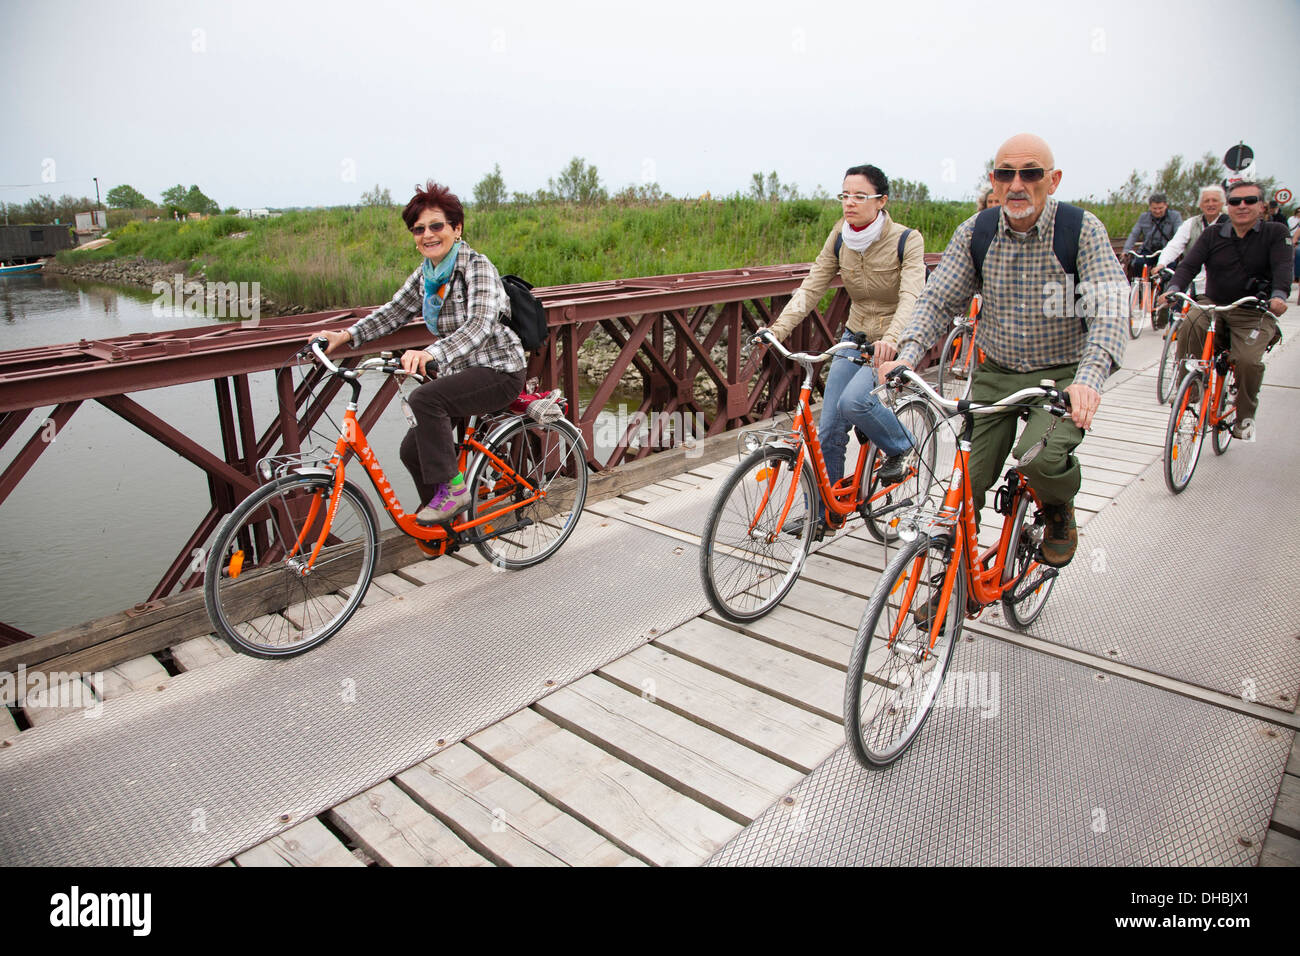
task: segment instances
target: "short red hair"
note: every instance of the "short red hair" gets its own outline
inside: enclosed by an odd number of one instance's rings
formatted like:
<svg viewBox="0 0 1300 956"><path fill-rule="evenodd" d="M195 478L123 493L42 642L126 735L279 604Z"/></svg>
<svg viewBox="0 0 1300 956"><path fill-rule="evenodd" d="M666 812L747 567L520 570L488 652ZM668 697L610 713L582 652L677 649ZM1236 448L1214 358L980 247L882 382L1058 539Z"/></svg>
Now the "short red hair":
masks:
<svg viewBox="0 0 1300 956"><path fill-rule="evenodd" d="M460 199L448 188L429 179L424 187L416 186L416 192L402 212L402 218L408 230L414 227L415 223L424 211L435 208L442 212L452 227L462 226L464 221L464 210Z"/></svg>

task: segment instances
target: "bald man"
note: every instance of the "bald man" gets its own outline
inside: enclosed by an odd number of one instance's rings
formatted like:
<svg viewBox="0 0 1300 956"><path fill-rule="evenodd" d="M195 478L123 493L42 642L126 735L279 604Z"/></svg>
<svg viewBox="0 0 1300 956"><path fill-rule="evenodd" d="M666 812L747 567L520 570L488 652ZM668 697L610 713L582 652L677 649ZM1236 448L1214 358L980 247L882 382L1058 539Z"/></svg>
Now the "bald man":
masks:
<svg viewBox="0 0 1300 956"><path fill-rule="evenodd" d="M1049 378L1071 398L1071 417L1058 423L1041 452L1021 469L1042 503L1047 526L1040 559L1056 567L1068 565L1078 545L1073 501L1081 484L1080 464L1073 453L1099 406L1101 385L1122 362L1128 286L1103 226L1095 216L1053 199L1062 177L1048 144L1038 136L1020 133L999 148L990 180L999 207L978 214L958 227L918 301L913 316L898 344L897 364L913 365L946 331L951 316L961 314L974 292L983 295L977 340L986 357L972 381L971 400L988 403ZM977 516L1014 443L1017 458L1046 435L1052 418L1046 412L1033 410L1018 443L1016 414L979 415L975 418L970 465L972 493ZM1071 232L1070 221L1079 229L1073 286L1054 250L1055 226ZM979 219L987 243L980 279L971 250ZM1086 293L1075 302L1072 289Z"/></svg>

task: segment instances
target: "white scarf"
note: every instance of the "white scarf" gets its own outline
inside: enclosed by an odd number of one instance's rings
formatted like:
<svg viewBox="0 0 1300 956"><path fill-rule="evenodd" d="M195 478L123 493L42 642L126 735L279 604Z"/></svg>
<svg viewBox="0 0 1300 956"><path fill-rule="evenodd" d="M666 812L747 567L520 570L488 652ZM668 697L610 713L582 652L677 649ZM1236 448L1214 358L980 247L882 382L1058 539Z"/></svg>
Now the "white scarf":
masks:
<svg viewBox="0 0 1300 956"><path fill-rule="evenodd" d="M845 246L855 252L862 253L882 234L886 218L882 209L870 225L861 230L854 230L845 220L841 232Z"/></svg>

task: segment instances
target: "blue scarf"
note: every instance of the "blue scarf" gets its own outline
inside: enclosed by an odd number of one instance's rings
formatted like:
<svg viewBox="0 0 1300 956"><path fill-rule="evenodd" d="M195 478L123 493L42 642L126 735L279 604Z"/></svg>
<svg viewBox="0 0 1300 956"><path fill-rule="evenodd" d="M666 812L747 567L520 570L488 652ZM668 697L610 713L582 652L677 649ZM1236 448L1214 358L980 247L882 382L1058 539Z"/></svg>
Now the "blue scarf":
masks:
<svg viewBox="0 0 1300 956"><path fill-rule="evenodd" d="M422 266L424 289L423 317L429 330L436 335L438 334L437 319L449 289L449 282L455 266L462 240L457 240L448 253L436 267L426 257Z"/></svg>

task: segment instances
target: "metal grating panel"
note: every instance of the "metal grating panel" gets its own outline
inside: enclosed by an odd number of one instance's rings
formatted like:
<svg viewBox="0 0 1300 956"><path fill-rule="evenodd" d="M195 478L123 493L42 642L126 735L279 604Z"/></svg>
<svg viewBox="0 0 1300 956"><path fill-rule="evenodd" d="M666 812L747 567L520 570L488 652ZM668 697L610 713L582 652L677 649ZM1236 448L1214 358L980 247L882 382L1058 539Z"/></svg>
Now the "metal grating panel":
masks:
<svg viewBox="0 0 1300 956"><path fill-rule="evenodd" d="M706 605L698 583L696 548L588 512L574 536L550 562L522 572L495 572L486 565L360 611L343 632L307 655L279 662L237 656L165 682L166 691L136 693L107 704L98 720L75 716L24 732L0 753L0 863L7 865L192 865L216 863L365 789L439 750L537 699L550 690L584 675L701 612Z"/></svg>
<svg viewBox="0 0 1300 956"><path fill-rule="evenodd" d="M864 770L843 746L792 793L793 802L778 802L712 858L709 865L1248 865L1256 863L1293 735L1240 715L1112 676L1100 681L1096 671L985 637L960 644L947 682L964 674L985 675L985 695L953 695L952 705L935 711L910 750L888 770Z"/></svg>
<svg viewBox="0 0 1300 956"><path fill-rule="evenodd" d="M1300 545L1296 517L1300 512L1300 483L1290 478L1300 460L1292 423L1300 419L1300 390L1264 387L1256 444L1233 443L1222 458L1213 454L1208 436L1189 488L1175 496L1165 487L1162 462L1158 460L1081 531L1078 555L1059 579L1044 613L1028 632L1045 640L1292 712L1300 689Z"/></svg>

